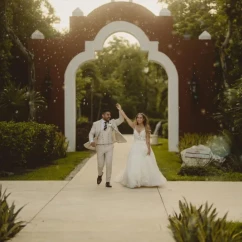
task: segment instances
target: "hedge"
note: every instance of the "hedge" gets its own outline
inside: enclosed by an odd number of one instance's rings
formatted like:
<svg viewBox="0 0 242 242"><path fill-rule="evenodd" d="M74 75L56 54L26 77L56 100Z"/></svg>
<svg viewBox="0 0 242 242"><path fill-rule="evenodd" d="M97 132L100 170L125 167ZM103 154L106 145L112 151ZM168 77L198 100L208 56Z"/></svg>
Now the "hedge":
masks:
<svg viewBox="0 0 242 242"><path fill-rule="evenodd" d="M68 145L65 138L63 134L59 132L58 127L51 125L41 124L33 122L21 122L17 123L13 122L0 122L0 170L12 171L20 167L31 168L46 164L56 159L61 158L66 156L67 147Z"/></svg>
<svg viewBox="0 0 242 242"><path fill-rule="evenodd" d="M89 139L88 136L92 126L92 123L86 122L82 122L84 123L79 123L77 124L76 135L76 150L79 151L85 150L84 146L82 145L87 142L88 142Z"/></svg>

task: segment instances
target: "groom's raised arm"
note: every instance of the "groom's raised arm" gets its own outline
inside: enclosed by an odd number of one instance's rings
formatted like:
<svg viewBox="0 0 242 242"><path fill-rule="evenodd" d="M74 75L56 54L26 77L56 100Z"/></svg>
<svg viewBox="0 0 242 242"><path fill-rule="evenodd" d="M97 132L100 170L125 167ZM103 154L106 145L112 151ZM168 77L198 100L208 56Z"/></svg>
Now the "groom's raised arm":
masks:
<svg viewBox="0 0 242 242"><path fill-rule="evenodd" d="M89 142L92 143L94 139L95 131L96 131L94 123L93 123L92 127L89 133Z"/></svg>
<svg viewBox="0 0 242 242"><path fill-rule="evenodd" d="M119 118L114 120L116 121L115 122L117 126L118 126L124 122L124 118L119 110Z"/></svg>

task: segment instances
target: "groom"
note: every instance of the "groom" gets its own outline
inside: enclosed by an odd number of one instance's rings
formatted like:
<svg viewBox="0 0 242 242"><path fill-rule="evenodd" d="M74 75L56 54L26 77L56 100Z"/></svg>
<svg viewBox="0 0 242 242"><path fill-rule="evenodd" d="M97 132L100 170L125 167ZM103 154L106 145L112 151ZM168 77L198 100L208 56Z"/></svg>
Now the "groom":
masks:
<svg viewBox="0 0 242 242"><path fill-rule="evenodd" d="M106 187L110 188L112 187L110 184L112 169L112 160L113 154L114 142L122 143L127 142L120 132L118 130L117 126L119 126L124 120L123 116L119 113L119 119L111 119L111 113L108 109L102 112L102 119L98 121L93 123L93 125L89 134L89 143L91 146L96 148L97 153L98 173L97 182L98 186L102 181L103 169L106 162Z"/></svg>

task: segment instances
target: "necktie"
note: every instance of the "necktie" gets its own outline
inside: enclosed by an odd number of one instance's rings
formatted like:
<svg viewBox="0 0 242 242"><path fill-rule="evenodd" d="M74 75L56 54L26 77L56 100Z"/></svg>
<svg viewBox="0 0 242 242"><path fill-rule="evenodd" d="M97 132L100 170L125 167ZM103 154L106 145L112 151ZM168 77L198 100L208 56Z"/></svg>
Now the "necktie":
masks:
<svg viewBox="0 0 242 242"><path fill-rule="evenodd" d="M107 128L107 122L105 122L104 125L104 130L108 129Z"/></svg>

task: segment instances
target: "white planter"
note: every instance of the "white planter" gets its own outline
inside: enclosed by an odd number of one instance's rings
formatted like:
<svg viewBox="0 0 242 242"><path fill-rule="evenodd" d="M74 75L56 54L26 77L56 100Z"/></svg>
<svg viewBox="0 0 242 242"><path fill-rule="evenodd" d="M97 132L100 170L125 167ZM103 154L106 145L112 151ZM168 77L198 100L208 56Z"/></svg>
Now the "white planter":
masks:
<svg viewBox="0 0 242 242"><path fill-rule="evenodd" d="M151 145L158 145L158 135L151 135Z"/></svg>

